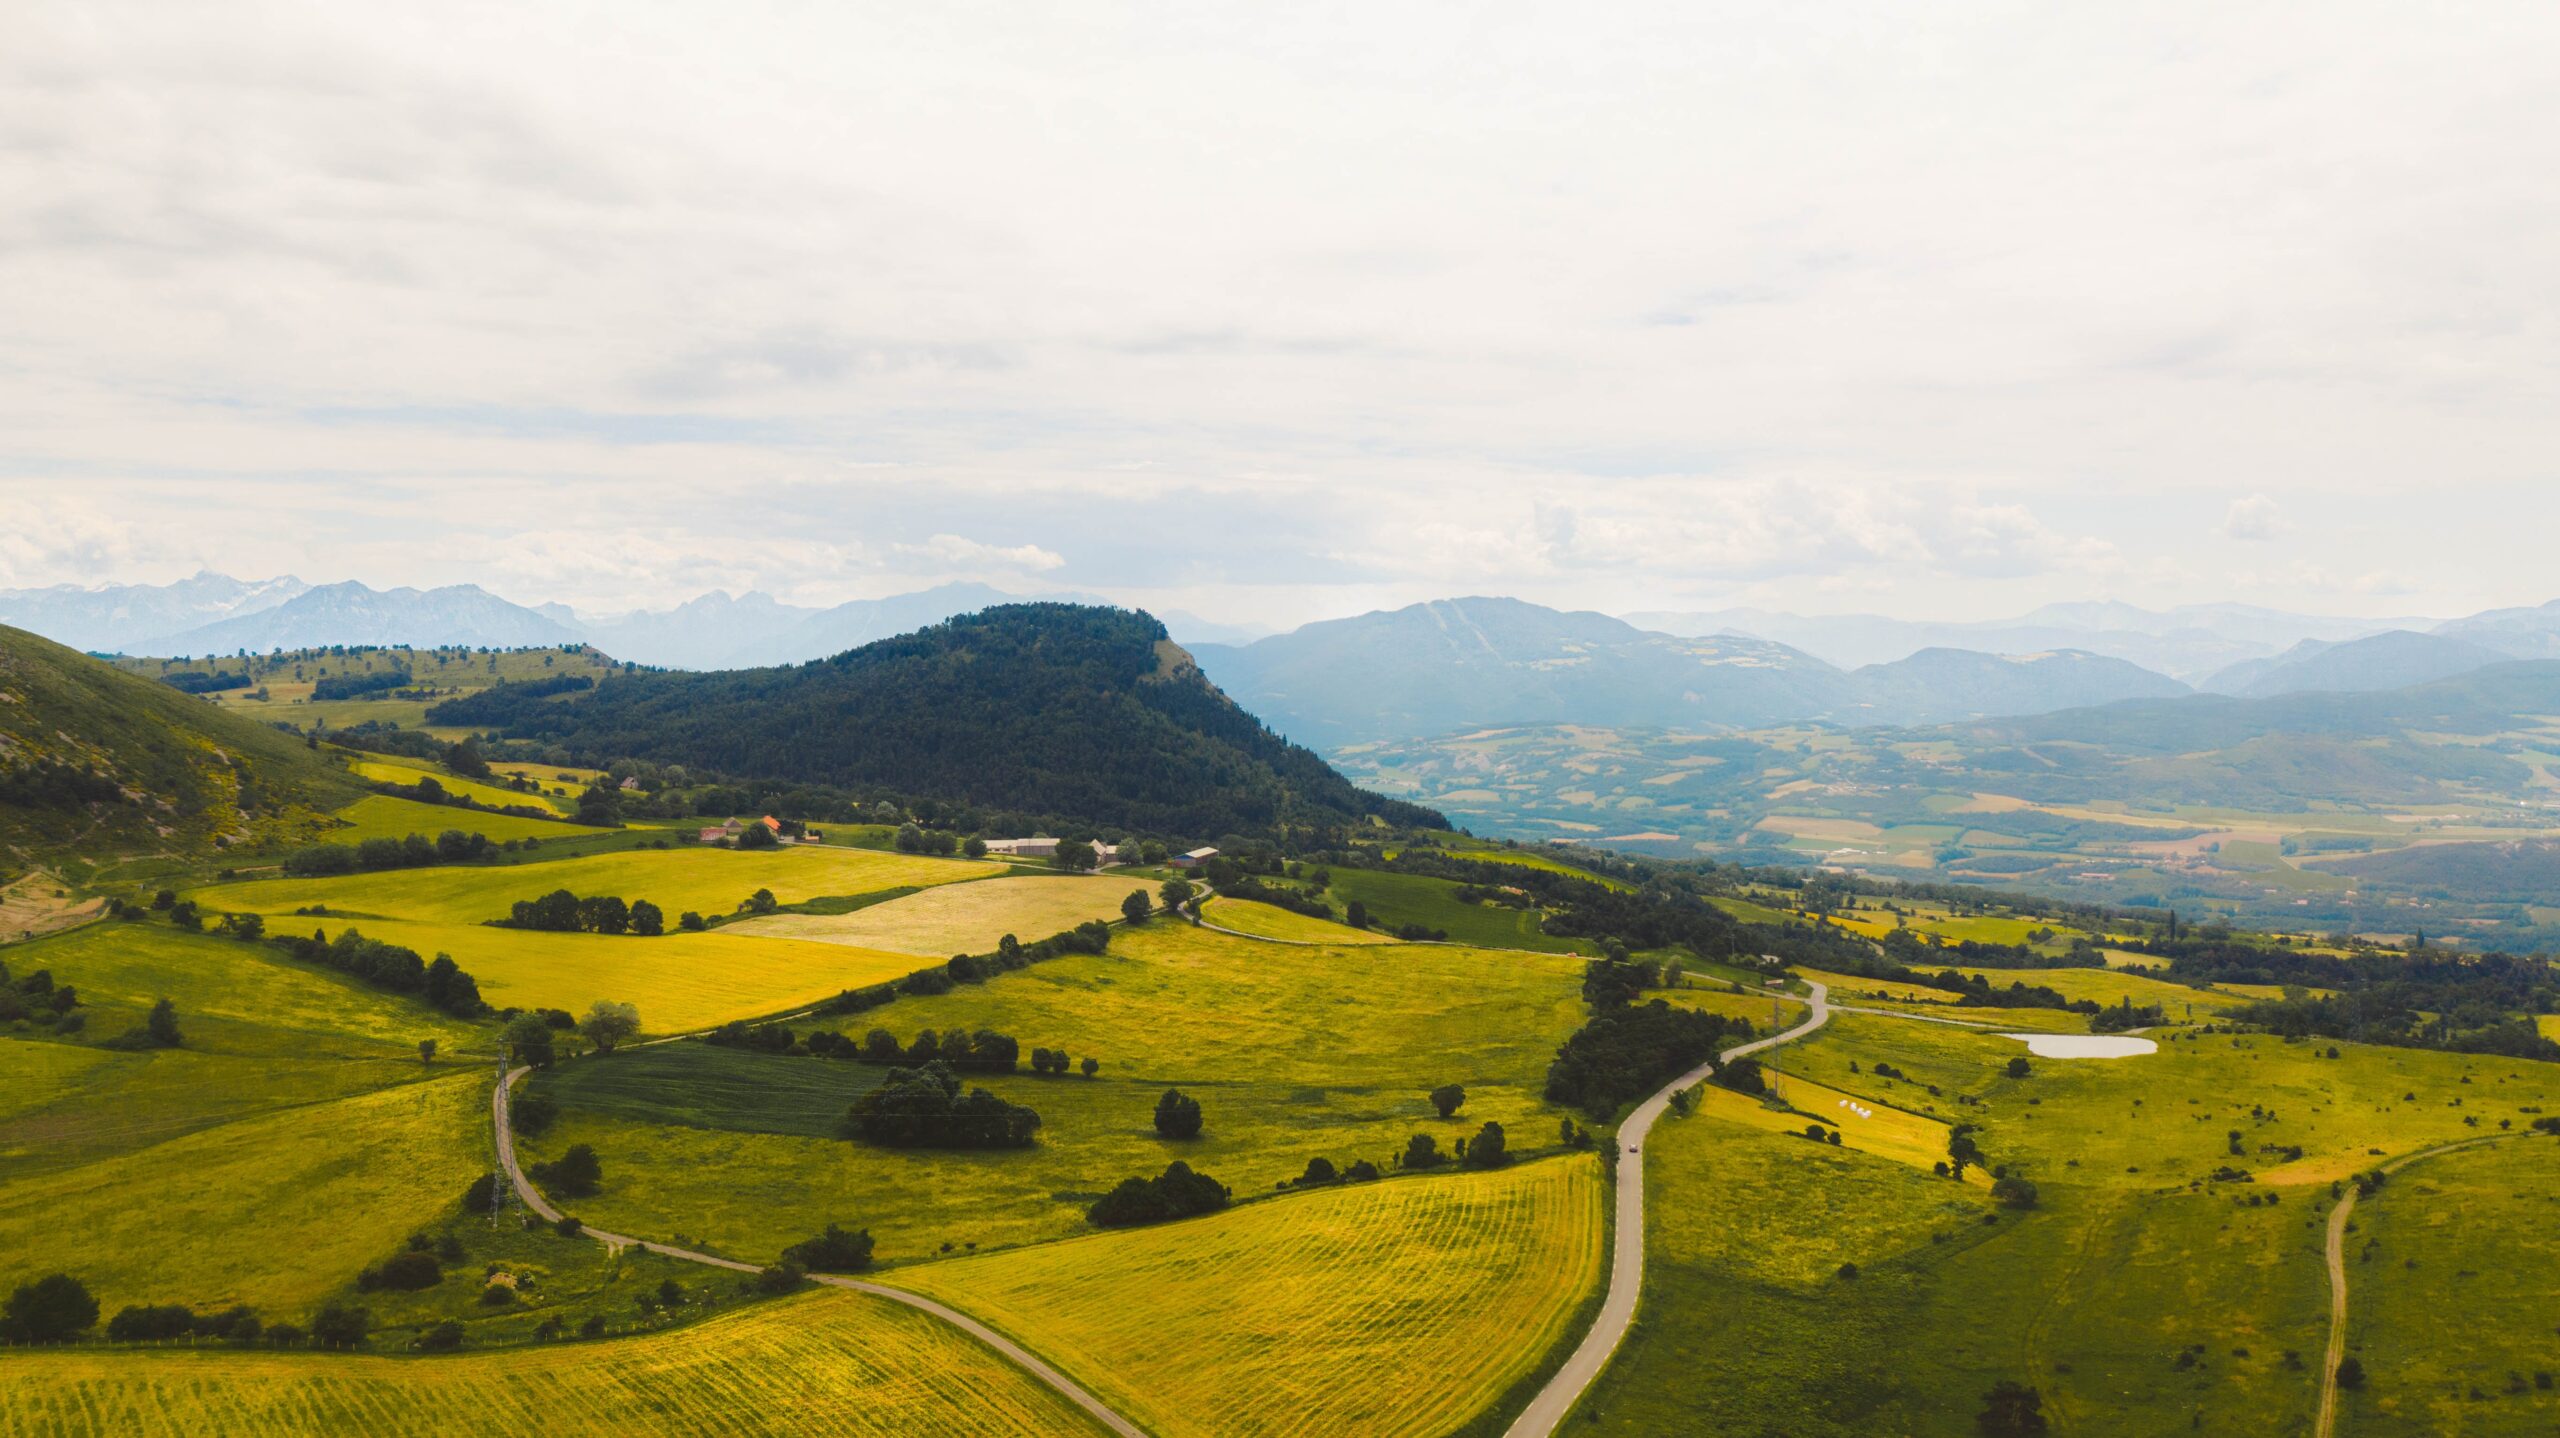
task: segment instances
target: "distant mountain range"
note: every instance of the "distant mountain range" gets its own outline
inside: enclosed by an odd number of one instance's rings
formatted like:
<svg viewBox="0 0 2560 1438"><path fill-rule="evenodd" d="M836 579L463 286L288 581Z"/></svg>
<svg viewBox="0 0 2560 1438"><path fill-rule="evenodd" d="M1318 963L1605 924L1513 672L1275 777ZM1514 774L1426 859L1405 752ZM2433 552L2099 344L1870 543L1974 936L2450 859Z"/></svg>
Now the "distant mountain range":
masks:
<svg viewBox="0 0 2560 1438"><path fill-rule="evenodd" d="M1806 721L1852 724L1913 724L2186 694L2188 686L2121 660L2071 650L2010 657L1939 647L1849 672L1782 643L1729 635L1681 637L1647 631L1600 613L1556 611L1509 598L1470 598L1433 602L1312 625L1245 646L1192 645L1203 670L1240 703L1295 739L1326 748L1494 725L1581 723L1608 726L1747 728Z"/></svg>

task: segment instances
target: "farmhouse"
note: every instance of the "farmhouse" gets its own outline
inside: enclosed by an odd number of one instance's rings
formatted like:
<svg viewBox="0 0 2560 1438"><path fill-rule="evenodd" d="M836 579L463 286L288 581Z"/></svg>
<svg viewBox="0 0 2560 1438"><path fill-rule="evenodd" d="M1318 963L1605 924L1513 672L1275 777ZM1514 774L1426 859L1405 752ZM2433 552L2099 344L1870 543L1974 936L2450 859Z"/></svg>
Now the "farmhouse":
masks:
<svg viewBox="0 0 2560 1438"><path fill-rule="evenodd" d="M1202 847L1173 857L1168 861L1172 867L1183 869L1195 868L1218 855L1218 850L1210 847Z"/></svg>
<svg viewBox="0 0 2560 1438"><path fill-rule="evenodd" d="M1056 837L1040 837L995 839L987 841L986 847L989 854L1029 858L1053 858L1060 842Z"/></svg>

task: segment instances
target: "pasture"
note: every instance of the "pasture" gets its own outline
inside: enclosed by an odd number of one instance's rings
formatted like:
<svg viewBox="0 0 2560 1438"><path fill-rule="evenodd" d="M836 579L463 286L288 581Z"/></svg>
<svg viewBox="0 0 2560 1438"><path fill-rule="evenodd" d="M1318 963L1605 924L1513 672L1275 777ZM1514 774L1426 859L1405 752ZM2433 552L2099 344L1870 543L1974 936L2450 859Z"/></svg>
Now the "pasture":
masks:
<svg viewBox="0 0 2560 1438"><path fill-rule="evenodd" d="M871 1227L884 1262L914 1262L950 1245L1011 1246L1083 1232L1083 1209L1122 1178L1158 1172L1177 1156L1247 1194L1299 1176L1310 1157L1388 1164L1414 1131L1433 1133L1444 1152L1489 1119L1504 1123L1516 1153L1554 1144L1559 1118L1538 1095L1553 1048L1582 1021L1575 961L1431 946L1398 947L1392 965L1369 962L1377 949L1300 947L1235 938L1161 919L1134 930L1116 929L1110 954L1062 958L934 998L909 998L828 1024L857 1038L875 1025L908 1042L920 1031L988 1028L1102 1064L1098 1077L972 1076L969 1081L1038 1112L1044 1121L1035 1148L986 1152L886 1150L838 1139L777 1132L755 1103L724 1110L688 1099L680 1121L652 1121L566 1103L559 1127L527 1147L538 1158L587 1141L606 1161L605 1192L582 1203L582 1216L617 1231L671 1239L680 1234L733 1256L763 1260L832 1219ZM1168 1086L1198 1097L1208 1120L1199 1138L1167 1141L1152 1129L1153 1105ZM756 1056L837 1076L845 1103L878 1078L835 1060ZM1430 1089L1454 1081L1467 1089L1466 1107L1444 1122L1427 1101Z"/></svg>
<svg viewBox="0 0 2560 1438"><path fill-rule="evenodd" d="M2379 1192L2360 1199L2345 1249L2350 1304L2348 1353L2362 1362L2368 1377L2362 1391L2342 1392L2339 1432L2352 1438L2376 1435L2494 1434L2549 1431L2560 1423L2560 1394L2544 1377L2560 1374L2560 1342L2552 1328L2551 1295L2560 1288L2560 1143L2538 1137L2514 1139L2427 1158L2393 1174Z"/></svg>
<svg viewBox="0 0 2560 1438"><path fill-rule="evenodd" d="M1496 1401L1561 1339L1605 1262L1602 1185L1593 1159L1578 1155L1494 1172L1403 1178L1266 1200L1206 1218L902 1271L895 1281L966 1310L1050 1358L1150 1431L1171 1438L1337 1433L1412 1438L1445 1433Z"/></svg>
<svg viewBox="0 0 2560 1438"><path fill-rule="evenodd" d="M447 830L483 834L494 842L513 840L551 840L563 837L603 834L611 831L586 826L428 803L376 793L334 812L340 826L317 836L320 841L351 844L370 838L402 838L413 833L432 837Z"/></svg>
<svg viewBox="0 0 2560 1438"><path fill-rule="evenodd" d="M1365 945L1397 942L1392 936L1304 915L1269 904L1221 897L1208 902L1201 911L1207 922L1253 936L1288 942Z"/></svg>
<svg viewBox="0 0 2560 1438"><path fill-rule="evenodd" d="M1006 933L1031 943L1091 920L1119 920L1122 902L1132 890L1146 892L1154 901L1154 885L1126 876L1024 875L941 885L841 914L779 914L739 921L724 927L726 933L839 944L930 958L992 951Z"/></svg>
<svg viewBox="0 0 2560 1438"><path fill-rule="evenodd" d="M93 1162L0 1184L0 1289L60 1270L82 1279L108 1313L126 1304L179 1302L204 1310L248 1303L270 1319L294 1319L365 1266L396 1250L405 1235L449 1210L473 1175L486 1170L485 1084L476 1068L464 1074L239 1119Z"/></svg>
<svg viewBox="0 0 2560 1438"><path fill-rule="evenodd" d="M1513 948L1555 952L1599 952L1593 944L1543 934L1538 911L1462 902L1454 882L1421 876L1366 870L1341 869L1333 872L1326 896L1339 908L1355 900L1362 902L1376 925L1390 931L1410 924L1445 931L1453 942L1488 948Z"/></svg>
<svg viewBox="0 0 2560 1438"><path fill-rule="evenodd" d="M528 807L557 814L567 812L566 804L545 794L523 792L506 787L462 777L441 766L361 754L352 756L348 768L359 777L377 783L414 787L422 780L432 779L448 793L460 794L491 808Z"/></svg>
<svg viewBox="0 0 2560 1438"><path fill-rule="evenodd" d="M12 1381L0 1385L0 1428L41 1438L108 1432L139 1438L190 1438L205 1433L360 1432L392 1434L535 1433L591 1438L639 1432L713 1438L742 1435L818 1435L839 1438L1084 1438L1102 1429L991 1351L933 1318L868 1295L823 1290L658 1334L437 1358L224 1351L50 1352L12 1358Z"/></svg>
<svg viewBox="0 0 2560 1438"><path fill-rule="evenodd" d="M508 917L513 903L564 888L580 895L612 895L659 904L671 926L683 911L725 916L759 890L769 890L782 905L827 896L868 894L894 888L921 888L1000 873L999 865L826 846L799 846L763 852L691 847L665 850L628 850L546 862L459 865L311 879L279 878L220 885L190 895L208 908L276 915L311 905L362 915L430 923L474 925Z"/></svg>

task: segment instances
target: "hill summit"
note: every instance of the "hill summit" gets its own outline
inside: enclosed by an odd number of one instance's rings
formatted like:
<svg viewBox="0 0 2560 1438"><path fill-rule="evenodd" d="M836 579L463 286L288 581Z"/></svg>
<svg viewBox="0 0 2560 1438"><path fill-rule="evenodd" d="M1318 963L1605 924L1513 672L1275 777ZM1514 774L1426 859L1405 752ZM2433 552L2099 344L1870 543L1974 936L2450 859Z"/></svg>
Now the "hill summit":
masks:
<svg viewBox="0 0 2560 1438"><path fill-rule="evenodd" d="M1312 752L1281 739L1213 686L1155 618L1136 611L1056 603L1002 605L806 664L712 673L633 673L608 678L591 693L561 701L532 686L502 685L437 707L430 721L559 745L581 760L637 759L788 782L884 788L1169 835L1208 838L1292 827L1440 823L1437 813L1357 789Z"/></svg>

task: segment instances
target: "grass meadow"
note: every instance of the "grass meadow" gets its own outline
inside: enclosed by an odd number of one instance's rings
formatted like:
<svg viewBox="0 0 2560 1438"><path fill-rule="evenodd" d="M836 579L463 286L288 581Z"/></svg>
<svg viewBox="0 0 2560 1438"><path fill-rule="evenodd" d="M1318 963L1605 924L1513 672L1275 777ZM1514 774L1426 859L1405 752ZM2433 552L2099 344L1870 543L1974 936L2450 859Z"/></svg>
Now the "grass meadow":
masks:
<svg viewBox="0 0 2560 1438"><path fill-rule="evenodd" d="M370 795L334 813L341 826L320 836L326 842L353 844L369 838L402 838L414 833L432 837L449 829L485 835L494 842L525 839L548 840L570 835L590 835L611 832L586 826L432 804L388 795Z"/></svg>
<svg viewBox="0 0 2560 1438"><path fill-rule="evenodd" d="M370 756L355 757L348 766L355 775L373 782L413 787L423 779L433 778L447 792L467 796L475 802L493 807L527 807L559 814L569 813L567 804L546 794L529 793L460 776L441 766L392 760Z"/></svg>
<svg viewBox="0 0 2560 1438"><path fill-rule="evenodd" d="M1456 897L1457 883L1420 876L1374 871L1334 870L1326 896L1340 909L1355 900L1362 903L1377 926L1391 931L1410 924L1445 931L1452 942L1488 948L1517 948L1551 952L1598 952L1593 944L1543 934L1537 911L1463 902Z"/></svg>
<svg viewBox="0 0 2560 1438"><path fill-rule="evenodd" d="M894 1280L979 1316L1076 1375L1144 1428L1168 1438L1339 1433L1409 1438L1445 1433L1497 1400L1557 1342L1604 1266L1603 1186L1595 1159L1576 1155L1494 1172L1407 1177L1263 1201L1206 1218L902 1271Z"/></svg>
<svg viewBox="0 0 2560 1438"><path fill-rule="evenodd" d="M1395 942L1392 936L1300 914L1269 904L1221 897L1208 902L1201 911L1208 922L1249 935L1289 942L1346 945L1371 945Z"/></svg>
<svg viewBox="0 0 2560 1438"><path fill-rule="evenodd" d="M2359 1201L2345 1248L2350 1303L2348 1352L2363 1364L2368 1377L2362 1391L2342 1392L2339 1433L2351 1438L2373 1435L2497 1434L2553 1431L2560 1419L2560 1336L2555 1336L2552 1295L2560 1289L2560 1143L2533 1136L2423 1159L2391 1176L2382 1190Z"/></svg>
<svg viewBox="0 0 2560 1438"><path fill-rule="evenodd" d="M640 1432L708 1438L783 1434L849 1438L1088 1438L1101 1428L996 1354L933 1318L866 1295L824 1290L659 1334L434 1358L256 1352L184 1351L39 1353L11 1359L11 1381L0 1385L0 1429L41 1438L111 1432L136 1438L191 1438L198 1434L270 1432L541 1433L576 1438Z"/></svg>

